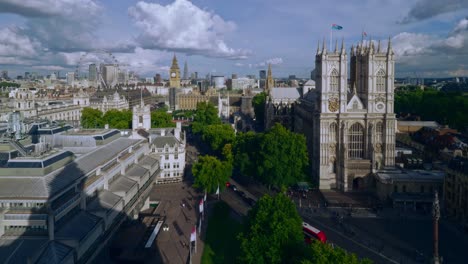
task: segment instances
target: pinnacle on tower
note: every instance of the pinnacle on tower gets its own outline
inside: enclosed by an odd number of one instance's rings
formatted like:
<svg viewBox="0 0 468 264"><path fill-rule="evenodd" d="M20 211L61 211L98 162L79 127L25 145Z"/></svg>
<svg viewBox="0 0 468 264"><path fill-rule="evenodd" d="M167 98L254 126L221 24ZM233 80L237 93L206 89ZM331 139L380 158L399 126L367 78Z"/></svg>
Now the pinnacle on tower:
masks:
<svg viewBox="0 0 468 264"><path fill-rule="evenodd" d="M357 95L356 83L354 81L353 86L353 94L356 95Z"/></svg>
<svg viewBox="0 0 468 264"><path fill-rule="evenodd" d="M335 44L335 48L334 52L337 53L338 43L337 39L336 38Z"/></svg>
<svg viewBox="0 0 468 264"><path fill-rule="evenodd" d="M355 54L355 49L354 44L352 44L351 49L351 56L354 56Z"/></svg>
<svg viewBox="0 0 468 264"><path fill-rule="evenodd" d="M317 44L317 48L316 55L318 55L320 51L320 44L318 39Z"/></svg>
<svg viewBox="0 0 468 264"><path fill-rule="evenodd" d="M178 64L177 59L175 54L174 54L172 62L172 67L178 68Z"/></svg>
<svg viewBox="0 0 468 264"><path fill-rule="evenodd" d="M391 45L391 38L389 35L388 44L387 54L393 54L392 46Z"/></svg>
<svg viewBox="0 0 468 264"><path fill-rule="evenodd" d="M325 39L324 37L322 47L322 54L326 54L327 52L326 44Z"/></svg>
<svg viewBox="0 0 468 264"><path fill-rule="evenodd" d="M344 38L342 38L341 47L341 54L345 54L346 53L344 43Z"/></svg>
<svg viewBox="0 0 468 264"><path fill-rule="evenodd" d="M381 42L379 38L378 44L377 53L380 53L381 51Z"/></svg>

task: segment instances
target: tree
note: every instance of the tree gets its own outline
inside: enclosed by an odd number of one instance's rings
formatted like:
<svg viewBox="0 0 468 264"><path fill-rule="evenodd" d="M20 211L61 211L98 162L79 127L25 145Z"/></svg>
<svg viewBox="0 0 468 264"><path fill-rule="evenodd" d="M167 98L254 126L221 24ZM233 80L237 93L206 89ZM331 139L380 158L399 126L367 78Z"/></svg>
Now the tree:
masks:
<svg viewBox="0 0 468 264"><path fill-rule="evenodd" d="M109 125L110 128L121 129L131 129L132 123L132 111L128 110L122 110L120 111L116 109L110 109L104 114L103 119L102 117L104 123Z"/></svg>
<svg viewBox="0 0 468 264"><path fill-rule="evenodd" d="M151 113L151 127L154 128L174 127L175 127L175 123L173 121L172 123L172 118L171 114L167 113L163 111L154 111L152 112Z"/></svg>
<svg viewBox="0 0 468 264"><path fill-rule="evenodd" d="M256 121L258 125L263 126L264 122L265 108L266 99L266 95L265 91L254 96L252 100L252 104L254 108L255 115Z"/></svg>
<svg viewBox="0 0 468 264"><path fill-rule="evenodd" d="M291 132L279 124L275 124L262 138L260 145L259 161L258 166L258 176L264 183L278 187L291 186L304 178L307 167L309 163L306 143L305 138L303 135Z"/></svg>
<svg viewBox="0 0 468 264"><path fill-rule="evenodd" d="M338 247L333 247L329 244L321 243L317 241L313 241L310 246L308 246L306 250L306 254L305 258L301 262L301 264L333 264L337 263L348 264L370 264L373 262L368 259L359 260L355 254L351 254Z"/></svg>
<svg viewBox="0 0 468 264"><path fill-rule="evenodd" d="M225 161L225 162L219 160L215 157L206 155L208 156L200 156L199 160L193 165L192 172L195 178L193 186L204 190L209 193L214 193L217 189L217 187L223 188L225 183L231 176L232 167L230 167L229 163Z"/></svg>
<svg viewBox="0 0 468 264"><path fill-rule="evenodd" d="M218 113L216 109L212 103L208 102L201 102L197 104L197 110L196 110L194 119L192 125L192 131L196 133L199 133L203 131L206 126L210 125L221 124L221 121L219 117L218 118Z"/></svg>
<svg viewBox="0 0 468 264"><path fill-rule="evenodd" d="M241 133L236 136L233 146L233 151L232 149L234 159L233 164L235 168L239 171L242 176L252 177L257 174L257 170L259 161L259 155L260 143L262 139L263 134L261 133L257 134L251 131L246 133Z"/></svg>
<svg viewBox="0 0 468 264"><path fill-rule="evenodd" d="M81 126L86 129L89 128L102 128L104 127L103 114L100 110L86 107L82 110L81 121Z"/></svg>
<svg viewBox="0 0 468 264"><path fill-rule="evenodd" d="M273 197L267 195L258 200L256 204L249 213L248 216L246 228L238 237L241 243L241 249L242 253L239 262L260 264L265 263L290 263L297 259L304 243L302 227L302 221L294 205L290 199L283 194L279 194Z"/></svg>
<svg viewBox="0 0 468 264"><path fill-rule="evenodd" d="M212 150L216 151L220 151L225 145L233 142L235 138L235 134L233 128L228 124L218 124L216 125L208 125L203 131L202 137L203 141L211 146Z"/></svg>

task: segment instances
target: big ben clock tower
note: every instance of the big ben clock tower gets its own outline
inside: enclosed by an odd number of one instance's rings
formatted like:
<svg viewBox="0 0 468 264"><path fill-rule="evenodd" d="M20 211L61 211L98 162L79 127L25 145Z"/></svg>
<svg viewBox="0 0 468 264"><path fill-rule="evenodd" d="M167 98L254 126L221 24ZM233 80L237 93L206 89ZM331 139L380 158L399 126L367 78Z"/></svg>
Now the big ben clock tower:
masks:
<svg viewBox="0 0 468 264"><path fill-rule="evenodd" d="M172 63L169 74L170 74L170 87L179 88L180 88L180 70L178 65L176 56L174 55Z"/></svg>

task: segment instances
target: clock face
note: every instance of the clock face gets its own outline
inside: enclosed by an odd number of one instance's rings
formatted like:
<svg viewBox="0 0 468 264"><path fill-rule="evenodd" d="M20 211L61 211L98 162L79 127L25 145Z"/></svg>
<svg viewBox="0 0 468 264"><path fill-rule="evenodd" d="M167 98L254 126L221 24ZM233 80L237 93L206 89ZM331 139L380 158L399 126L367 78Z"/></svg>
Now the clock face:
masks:
<svg viewBox="0 0 468 264"><path fill-rule="evenodd" d="M384 111L385 107L384 103L380 102L376 104L376 110L380 112Z"/></svg>
<svg viewBox="0 0 468 264"><path fill-rule="evenodd" d="M176 77L176 73L174 72L172 72L171 75L171 77Z"/></svg>

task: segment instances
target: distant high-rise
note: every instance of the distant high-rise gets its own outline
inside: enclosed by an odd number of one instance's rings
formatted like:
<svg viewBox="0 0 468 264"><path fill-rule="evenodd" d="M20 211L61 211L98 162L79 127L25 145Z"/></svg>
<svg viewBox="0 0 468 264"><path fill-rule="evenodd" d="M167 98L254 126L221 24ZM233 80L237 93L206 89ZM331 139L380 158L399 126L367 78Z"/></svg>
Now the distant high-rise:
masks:
<svg viewBox="0 0 468 264"><path fill-rule="evenodd" d="M8 75L8 71L7 70L3 70L1 73L1 78L5 79L9 79Z"/></svg>
<svg viewBox="0 0 468 264"><path fill-rule="evenodd" d="M161 84L162 82L161 74L155 74L154 80L155 82L155 84Z"/></svg>
<svg viewBox="0 0 468 264"><path fill-rule="evenodd" d="M184 80L188 79L189 75L188 77L188 70L187 61L185 61L184 68L183 79L186 79Z"/></svg>
<svg viewBox="0 0 468 264"><path fill-rule="evenodd" d="M237 79L238 78L237 74L232 74L232 78L231 76L232 79Z"/></svg>
<svg viewBox="0 0 468 264"><path fill-rule="evenodd" d="M67 75L67 85L73 85L75 78L75 72L68 72Z"/></svg>
<svg viewBox="0 0 468 264"><path fill-rule="evenodd" d="M30 72L25 72L24 77L24 79L27 79L25 80L30 79L31 75L30 77Z"/></svg>
<svg viewBox="0 0 468 264"><path fill-rule="evenodd" d="M105 64L101 66L102 71L101 69L103 79L107 86L109 88L115 85L117 81L118 75L118 68L113 64Z"/></svg>
<svg viewBox="0 0 468 264"><path fill-rule="evenodd" d="M266 80L266 71L264 70L260 70L259 74L259 78L264 80L265 78Z"/></svg>
<svg viewBox="0 0 468 264"><path fill-rule="evenodd" d="M88 80L92 82L98 81L97 80L98 78L97 73L98 75L97 68L96 64L91 64L89 65L89 69Z"/></svg>
<svg viewBox="0 0 468 264"><path fill-rule="evenodd" d="M198 72L194 72L194 79L198 79Z"/></svg>

